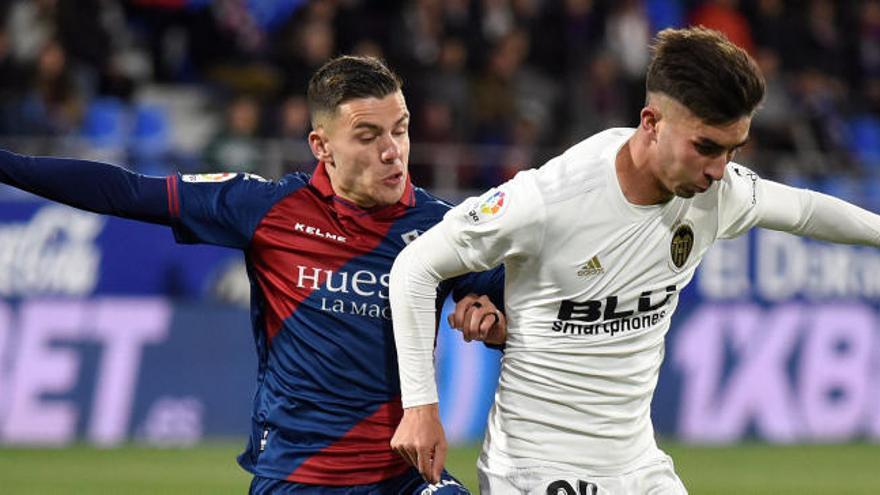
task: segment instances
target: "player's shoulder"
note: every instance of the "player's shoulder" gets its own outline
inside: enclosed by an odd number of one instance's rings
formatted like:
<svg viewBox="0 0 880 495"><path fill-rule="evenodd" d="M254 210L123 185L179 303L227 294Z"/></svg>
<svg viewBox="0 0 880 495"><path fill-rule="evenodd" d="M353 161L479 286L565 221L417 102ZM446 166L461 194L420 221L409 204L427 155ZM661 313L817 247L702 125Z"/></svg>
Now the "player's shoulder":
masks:
<svg viewBox="0 0 880 495"><path fill-rule="evenodd" d="M414 206L410 209L410 213L427 218L440 219L451 209L456 205L436 195L431 193L420 187L413 187L414 199Z"/></svg>
<svg viewBox="0 0 880 495"><path fill-rule="evenodd" d="M455 207L456 205L420 187L413 186L413 197L414 201L410 207L408 207L402 217L395 221L401 229L415 229L420 231L424 231L429 229L443 220L447 213Z"/></svg>
<svg viewBox="0 0 880 495"><path fill-rule="evenodd" d="M415 186L414 185L413 190L416 206L427 209L444 209L448 210L454 206L451 202L428 191L421 187Z"/></svg>
<svg viewBox="0 0 880 495"><path fill-rule="evenodd" d="M724 174L721 180L714 183L706 193L697 195L693 200L697 206L701 205L706 208L713 208L723 204L741 204L746 203L755 204L757 198L758 184L761 178L753 170L741 164L734 162L730 162L726 165Z"/></svg>
<svg viewBox="0 0 880 495"><path fill-rule="evenodd" d="M233 184L241 186L249 186L253 188L264 189L295 189L308 184L311 175L301 172L290 173L276 180L267 179L259 175L252 173L222 172L219 173L180 174L180 179L183 183L190 184L201 184L205 185L218 184Z"/></svg>
<svg viewBox="0 0 880 495"><path fill-rule="evenodd" d="M755 189L760 179L757 173L745 166L735 162L729 162L726 167L724 174L721 180L718 184L718 191L722 194L729 190L749 192Z"/></svg>
<svg viewBox="0 0 880 495"><path fill-rule="evenodd" d="M588 160L599 157L606 157L610 154L614 154L634 133L636 129L630 128L610 128L592 135L568 148L563 154L570 160Z"/></svg>
<svg viewBox="0 0 880 495"><path fill-rule="evenodd" d="M305 187L310 183L311 178L311 174L300 172L291 172L277 179L272 180L253 174L238 174L241 180L249 183L251 187L258 190L272 197L279 199L289 195L289 194Z"/></svg>
<svg viewBox="0 0 880 495"><path fill-rule="evenodd" d="M309 184L312 176L308 173L302 172L291 172L274 181L272 181L277 187L293 189L299 188Z"/></svg>
<svg viewBox="0 0 880 495"><path fill-rule="evenodd" d="M288 174L276 180L270 180L255 174L247 173L226 173L186 174L180 175L181 192L185 195L186 201L193 203L201 202L206 204L216 202L233 205L239 208L250 209L263 213L288 198L292 197L293 193L306 187L309 183L310 175L303 173L298 172Z"/></svg>
<svg viewBox="0 0 880 495"><path fill-rule="evenodd" d="M603 188L608 184L609 171L613 166L616 153L634 131L626 128L612 128L594 135L572 146L556 157L549 161L535 172L534 179L536 185L547 202L552 203L562 201Z"/></svg>
<svg viewBox="0 0 880 495"><path fill-rule="evenodd" d="M742 181L749 182L758 180L758 175L748 167L735 162L730 162L726 165L723 182Z"/></svg>

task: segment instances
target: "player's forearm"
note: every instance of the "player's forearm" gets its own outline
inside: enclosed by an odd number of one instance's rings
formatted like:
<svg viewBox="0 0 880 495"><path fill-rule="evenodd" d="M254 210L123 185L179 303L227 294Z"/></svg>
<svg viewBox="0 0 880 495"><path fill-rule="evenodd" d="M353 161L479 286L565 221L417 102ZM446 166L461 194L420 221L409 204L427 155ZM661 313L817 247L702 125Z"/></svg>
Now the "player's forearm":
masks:
<svg viewBox="0 0 880 495"><path fill-rule="evenodd" d="M463 273L466 269L454 251L445 240L438 225L424 234L399 254L391 270L389 291L399 368L403 408L438 402L433 359L436 317L436 288L441 281Z"/></svg>
<svg viewBox="0 0 880 495"><path fill-rule="evenodd" d="M839 243L868 245L880 247L880 216L834 197L813 191L798 189L770 181L764 181L764 197L762 210L758 225L767 228Z"/></svg>
<svg viewBox="0 0 880 495"><path fill-rule="evenodd" d="M165 178L143 176L109 164L75 159L25 156L0 149L0 181L28 192L84 210L164 224L170 223Z"/></svg>

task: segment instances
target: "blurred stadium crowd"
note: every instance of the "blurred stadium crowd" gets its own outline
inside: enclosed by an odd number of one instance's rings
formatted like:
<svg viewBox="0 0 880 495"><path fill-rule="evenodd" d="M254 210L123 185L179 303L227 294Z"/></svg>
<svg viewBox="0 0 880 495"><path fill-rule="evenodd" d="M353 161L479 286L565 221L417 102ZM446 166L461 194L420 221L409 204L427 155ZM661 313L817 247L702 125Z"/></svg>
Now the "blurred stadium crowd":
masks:
<svg viewBox="0 0 880 495"><path fill-rule="evenodd" d="M381 55L402 75L413 119L411 167L415 182L451 196L497 184L521 169L535 166L576 141L606 127L635 125L644 96L643 76L649 57L647 46L654 33L665 27L700 24L721 30L756 57L768 80L768 97L753 124L752 141L739 160L771 178L826 191L880 211L880 0L297 0L13 0L0 6L0 145L31 154L68 154L111 161L151 175L172 171L247 171L275 177L293 169L311 170L313 160L304 141L310 128L304 95L309 75L328 58L341 53Z"/></svg>

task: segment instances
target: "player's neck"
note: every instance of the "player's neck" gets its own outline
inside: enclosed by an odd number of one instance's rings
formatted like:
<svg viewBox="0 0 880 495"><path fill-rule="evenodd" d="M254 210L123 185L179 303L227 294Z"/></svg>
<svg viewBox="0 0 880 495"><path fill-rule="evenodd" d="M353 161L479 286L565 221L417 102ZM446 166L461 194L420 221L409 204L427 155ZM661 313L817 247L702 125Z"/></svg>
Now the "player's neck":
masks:
<svg viewBox="0 0 880 495"><path fill-rule="evenodd" d="M618 152L615 162L616 173L621 190L626 200L635 205L655 205L664 203L672 199L673 194L666 190L655 176L651 166L651 157L649 149L648 137L638 129Z"/></svg>

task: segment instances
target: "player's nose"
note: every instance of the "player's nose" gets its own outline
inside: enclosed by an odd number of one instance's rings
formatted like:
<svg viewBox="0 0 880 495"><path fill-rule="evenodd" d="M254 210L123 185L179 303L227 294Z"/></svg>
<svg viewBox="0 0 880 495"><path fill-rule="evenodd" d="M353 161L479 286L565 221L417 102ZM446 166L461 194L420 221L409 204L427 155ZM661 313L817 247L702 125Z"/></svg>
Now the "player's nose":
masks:
<svg viewBox="0 0 880 495"><path fill-rule="evenodd" d="M705 170L705 175L715 181L721 180L723 177L724 171L728 162L725 155L723 158L714 160L712 162Z"/></svg>
<svg viewBox="0 0 880 495"><path fill-rule="evenodd" d="M399 144L392 138L383 139L381 152L380 155L381 160L386 163L391 163L397 160L401 155L401 149Z"/></svg>

